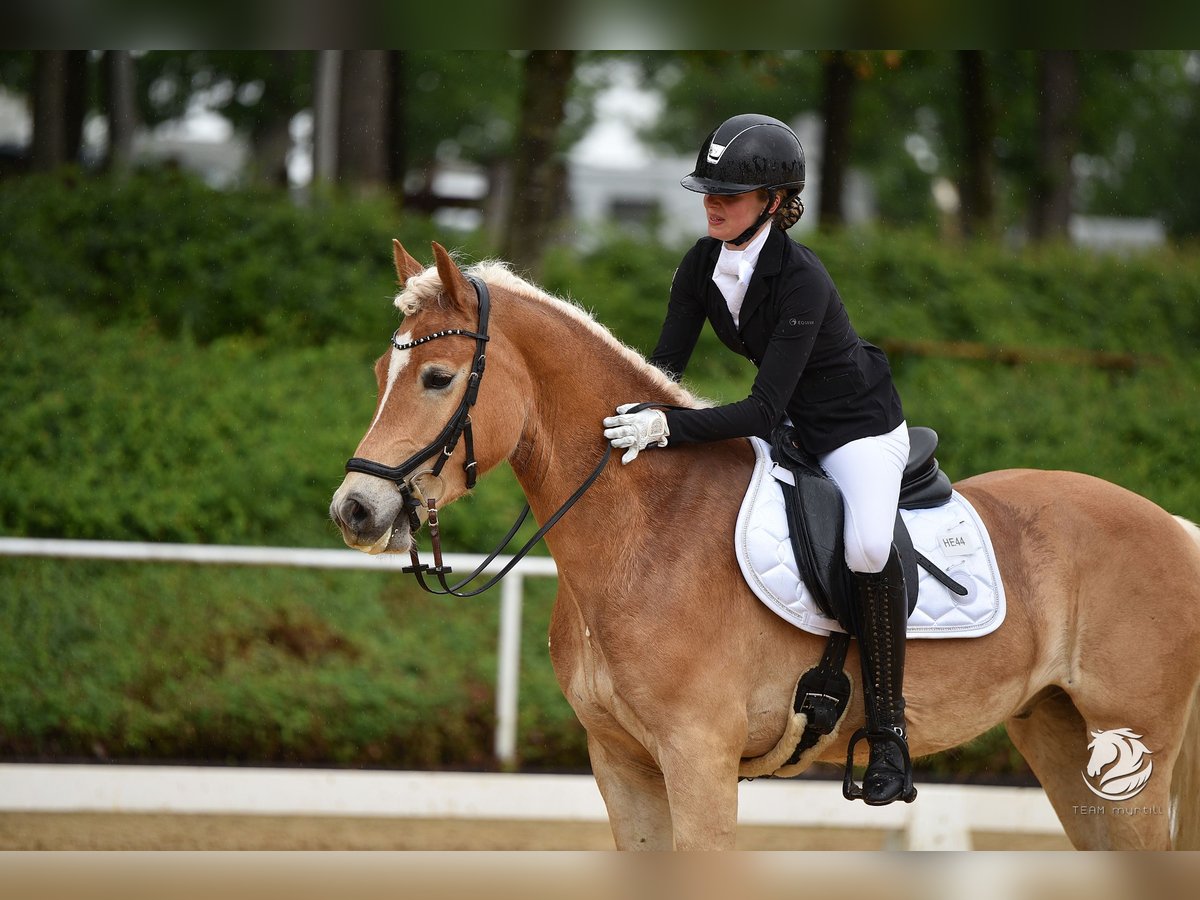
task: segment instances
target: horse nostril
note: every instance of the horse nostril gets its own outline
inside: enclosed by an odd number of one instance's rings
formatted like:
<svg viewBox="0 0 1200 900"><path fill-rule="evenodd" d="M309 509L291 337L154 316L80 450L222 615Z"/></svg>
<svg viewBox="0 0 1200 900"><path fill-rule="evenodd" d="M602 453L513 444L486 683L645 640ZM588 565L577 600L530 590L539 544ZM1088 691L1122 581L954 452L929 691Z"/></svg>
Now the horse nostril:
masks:
<svg viewBox="0 0 1200 900"><path fill-rule="evenodd" d="M370 524L372 517L371 510L356 497L350 496L341 504L340 517L347 527L356 532L361 532Z"/></svg>

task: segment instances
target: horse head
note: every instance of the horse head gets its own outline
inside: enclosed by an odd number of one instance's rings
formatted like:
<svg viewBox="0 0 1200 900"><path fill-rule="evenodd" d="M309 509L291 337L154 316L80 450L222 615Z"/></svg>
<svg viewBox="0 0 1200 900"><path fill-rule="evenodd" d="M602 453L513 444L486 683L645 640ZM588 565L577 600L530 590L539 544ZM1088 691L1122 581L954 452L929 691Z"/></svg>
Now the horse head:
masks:
<svg viewBox="0 0 1200 900"><path fill-rule="evenodd" d="M482 368L482 340L475 337L480 326L480 303L476 291L444 248L433 243L435 266L425 269L397 241L393 241L395 265L401 291L393 303L405 315L389 349L374 363L378 394L374 415L354 455L379 469L412 468L402 479L350 470L333 496L329 511L349 547L372 553L408 551L413 543L409 496L423 501L433 497L441 507L463 495L471 485L466 463L476 461L480 473L499 463L517 443L523 416L503 360L489 360L487 380L472 372ZM437 443L455 417L472 419L468 434L451 446ZM493 327L486 346L490 352L504 341ZM479 390L479 405L467 403L468 390Z"/></svg>

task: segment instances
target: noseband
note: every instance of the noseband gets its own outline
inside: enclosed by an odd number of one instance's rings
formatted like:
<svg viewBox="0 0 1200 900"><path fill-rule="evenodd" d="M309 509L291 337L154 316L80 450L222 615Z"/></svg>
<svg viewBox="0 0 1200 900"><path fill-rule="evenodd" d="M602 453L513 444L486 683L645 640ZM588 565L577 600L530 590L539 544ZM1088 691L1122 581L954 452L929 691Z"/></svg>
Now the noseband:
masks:
<svg viewBox="0 0 1200 900"><path fill-rule="evenodd" d="M436 496L430 496L413 483L426 474L438 482L443 467L454 451L460 438L464 440L466 488L473 489L477 479L477 463L474 452L470 412L476 401L484 371L490 304L488 288L482 280L472 275L465 275L476 291L479 303L479 330L450 329L434 333L404 344L397 343L394 334L391 343L396 350L405 350L446 336L465 336L476 340L473 362L465 393L457 409L441 432L427 445L397 466L390 466L357 456L347 461L345 470L393 481L401 491L404 510L414 533L420 526L419 509L426 508L435 565L431 567L420 562L414 541L410 554L412 565L403 568L403 572L415 575L422 589L433 594L473 597L491 588L505 576L583 495L599 476L609 461L612 447L606 442L602 461L582 484L494 577L476 589L464 591L510 543L530 512L528 503L501 543L470 575L453 585L447 584L445 576L453 570L443 564ZM426 572L436 576L442 589L430 587L423 578ZM438 457L430 469L419 469L435 453Z"/></svg>

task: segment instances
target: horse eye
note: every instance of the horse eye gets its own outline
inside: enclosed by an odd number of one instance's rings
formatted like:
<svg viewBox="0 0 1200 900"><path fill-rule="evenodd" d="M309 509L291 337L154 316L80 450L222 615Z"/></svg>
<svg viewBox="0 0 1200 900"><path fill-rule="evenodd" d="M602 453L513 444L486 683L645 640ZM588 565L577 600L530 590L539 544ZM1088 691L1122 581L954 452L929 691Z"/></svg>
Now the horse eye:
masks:
<svg viewBox="0 0 1200 900"><path fill-rule="evenodd" d="M434 369L424 373L422 377L423 386L427 389L440 390L447 388L454 380L455 374Z"/></svg>

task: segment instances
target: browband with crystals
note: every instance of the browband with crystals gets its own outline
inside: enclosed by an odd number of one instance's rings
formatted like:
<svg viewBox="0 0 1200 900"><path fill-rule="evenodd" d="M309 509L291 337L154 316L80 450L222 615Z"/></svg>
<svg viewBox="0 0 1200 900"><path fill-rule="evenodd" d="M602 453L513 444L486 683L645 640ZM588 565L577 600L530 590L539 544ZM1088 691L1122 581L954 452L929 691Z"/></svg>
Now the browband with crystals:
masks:
<svg viewBox="0 0 1200 900"><path fill-rule="evenodd" d="M396 333L394 333L391 339L391 343L396 350L405 350L425 343L434 339L446 336L458 335L465 336L481 341L488 341L489 337L487 335L463 329L451 329L445 331L434 333L404 344L397 343L396 338Z"/></svg>

